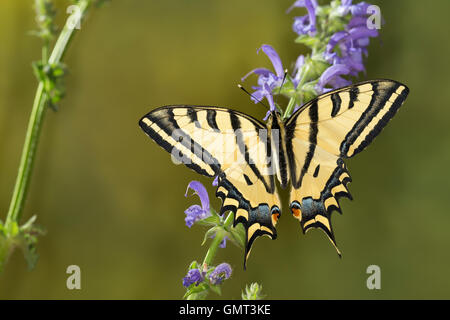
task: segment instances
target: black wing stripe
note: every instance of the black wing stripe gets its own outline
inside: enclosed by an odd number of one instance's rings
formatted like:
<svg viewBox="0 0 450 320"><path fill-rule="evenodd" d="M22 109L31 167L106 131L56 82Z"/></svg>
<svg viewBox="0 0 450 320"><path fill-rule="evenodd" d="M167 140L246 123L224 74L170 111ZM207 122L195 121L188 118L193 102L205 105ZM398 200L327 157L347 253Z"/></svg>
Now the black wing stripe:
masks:
<svg viewBox="0 0 450 320"><path fill-rule="evenodd" d="M354 103L357 101L359 93L359 88L356 86L355 86L351 88L349 92L350 94L350 98L349 102L348 109L350 109L354 107Z"/></svg>
<svg viewBox="0 0 450 320"><path fill-rule="evenodd" d="M318 125L317 120L318 122L318 105L316 100L309 109L310 124L309 135L309 149L307 153L305 158L303 167L301 171L300 176L298 180L295 185L296 189L300 187L304 176L308 170L315 152L316 147L317 143Z"/></svg>
<svg viewBox="0 0 450 320"><path fill-rule="evenodd" d="M332 109L331 116L334 117L339 113L341 106L342 100L340 96L340 93L333 93L331 96L332 101L333 105Z"/></svg>
<svg viewBox="0 0 450 320"><path fill-rule="evenodd" d="M220 132L220 130L217 124L216 120L216 116L217 112L216 111L212 109L208 109L207 112L207 122L211 129L212 129L215 131Z"/></svg>
<svg viewBox="0 0 450 320"><path fill-rule="evenodd" d="M197 115L196 111L192 108L188 109L187 110L187 115L191 121L191 122L195 122L194 123L198 121ZM173 112L172 115L173 117Z"/></svg>

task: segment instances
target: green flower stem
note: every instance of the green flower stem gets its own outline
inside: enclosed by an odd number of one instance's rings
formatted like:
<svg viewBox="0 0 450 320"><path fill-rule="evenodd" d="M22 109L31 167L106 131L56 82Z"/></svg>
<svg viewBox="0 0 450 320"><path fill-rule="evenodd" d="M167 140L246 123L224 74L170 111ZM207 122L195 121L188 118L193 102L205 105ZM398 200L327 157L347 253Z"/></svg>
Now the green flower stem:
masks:
<svg viewBox="0 0 450 320"><path fill-rule="evenodd" d="M207 268L207 266L211 264L214 257L220 244L223 240L225 236L226 233L222 230L221 230L217 232L209 248L202 264L203 268ZM230 212L227 217L224 223L224 229L228 229L232 224L234 219L234 213Z"/></svg>
<svg viewBox="0 0 450 320"><path fill-rule="evenodd" d="M20 219L26 198L27 192L29 186L38 143L40 136L42 124L45 115L48 97L44 88L44 82L42 79L38 85L27 130L18 172L12 198L8 212L5 226L8 231L14 221L17 223ZM49 65L54 65L59 63L63 57L73 36L77 30L76 28L69 28L67 23L62 30L57 40L54 48L47 63ZM84 17L88 9L92 3L92 0L80 0L78 3L81 18ZM44 48L43 53L45 59L46 51Z"/></svg>
<svg viewBox="0 0 450 320"><path fill-rule="evenodd" d="M289 117L292 113L294 109L296 103L296 99L295 97L291 97L289 101L288 106L286 108L285 112L283 116L283 119L285 119Z"/></svg>

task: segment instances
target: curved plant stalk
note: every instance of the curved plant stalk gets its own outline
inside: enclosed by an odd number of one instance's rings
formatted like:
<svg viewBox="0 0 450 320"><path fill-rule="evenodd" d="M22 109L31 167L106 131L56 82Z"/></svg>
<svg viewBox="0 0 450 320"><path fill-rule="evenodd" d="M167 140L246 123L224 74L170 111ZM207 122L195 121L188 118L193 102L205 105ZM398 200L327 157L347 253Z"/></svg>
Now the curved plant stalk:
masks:
<svg viewBox="0 0 450 320"><path fill-rule="evenodd" d="M46 112L47 106L52 104L51 90L57 86L55 77L61 77L63 73L62 71L61 62L74 35L77 31L73 23L73 19L83 20L89 8L92 4L94 0L80 0L75 2L78 9L75 16L73 15L69 17L58 37L52 52L47 61L47 55L49 44L49 34L41 36L44 40L42 61L38 71L39 82L34 101L27 129L18 172L12 197L4 226L2 226L0 220L0 271L1 271L8 257L16 246L24 247L25 255L30 267L34 267L35 259L27 256L27 252L36 257L34 246L36 242L36 236L43 233L32 225L36 217L33 217L20 228L19 223L25 203L33 169L38 144L40 137L42 125ZM47 10L46 6L52 6L50 1L36 0L36 8L38 15ZM44 31L49 31L51 26L46 24Z"/></svg>

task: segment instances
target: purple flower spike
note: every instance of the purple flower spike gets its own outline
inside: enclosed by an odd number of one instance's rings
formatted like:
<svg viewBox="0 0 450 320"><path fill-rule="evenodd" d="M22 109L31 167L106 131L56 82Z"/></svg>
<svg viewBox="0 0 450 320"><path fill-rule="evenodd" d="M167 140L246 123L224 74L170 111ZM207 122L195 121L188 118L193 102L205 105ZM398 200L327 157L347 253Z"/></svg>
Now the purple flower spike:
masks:
<svg viewBox="0 0 450 320"><path fill-rule="evenodd" d="M370 4L363 2L353 5L351 0L343 0L338 11L344 15L351 12L351 18L344 31L340 31L335 33L331 36L324 53L324 57L326 61L336 67L328 70L328 74L323 74L316 88L322 92L326 92L325 85L328 84L334 88L348 84L348 81L339 76L344 75L356 76L361 72L365 72L363 56L367 56L368 51L367 48L370 42L370 38L378 37L379 34L377 30L372 30L367 27L367 10ZM345 65L347 69L343 69Z"/></svg>
<svg viewBox="0 0 450 320"><path fill-rule="evenodd" d="M199 197L201 202L201 206L197 205L193 205L186 209L185 212L186 216L185 220L186 224L189 228L197 221L206 218L211 215L210 211L210 207L208 194L204 186L200 182L196 181L191 181L188 186L186 192L185 196L187 197L189 189L194 190L194 194L197 194Z"/></svg>
<svg viewBox="0 0 450 320"><path fill-rule="evenodd" d="M231 266L227 263L223 263L219 265L210 273L209 278L210 282L214 285L217 285L222 283L222 282L230 277L232 272Z"/></svg>
<svg viewBox="0 0 450 320"><path fill-rule="evenodd" d="M183 286L187 288L188 287L192 284L196 283L194 284L197 286L204 280L200 270L196 269L190 269L187 274L183 279Z"/></svg>

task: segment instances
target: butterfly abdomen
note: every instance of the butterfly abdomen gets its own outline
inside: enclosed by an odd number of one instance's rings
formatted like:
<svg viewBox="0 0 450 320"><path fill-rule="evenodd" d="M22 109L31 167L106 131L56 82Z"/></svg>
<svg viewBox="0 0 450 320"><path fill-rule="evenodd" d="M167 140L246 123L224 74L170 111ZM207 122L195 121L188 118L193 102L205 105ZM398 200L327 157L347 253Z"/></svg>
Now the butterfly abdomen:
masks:
<svg viewBox="0 0 450 320"><path fill-rule="evenodd" d="M285 137L285 131L284 124L280 116L277 112L273 112L270 117L268 125L270 133L269 132L271 147L271 155L272 167L274 167L276 171L276 174L282 188L285 188L287 185L289 180L286 150Z"/></svg>

